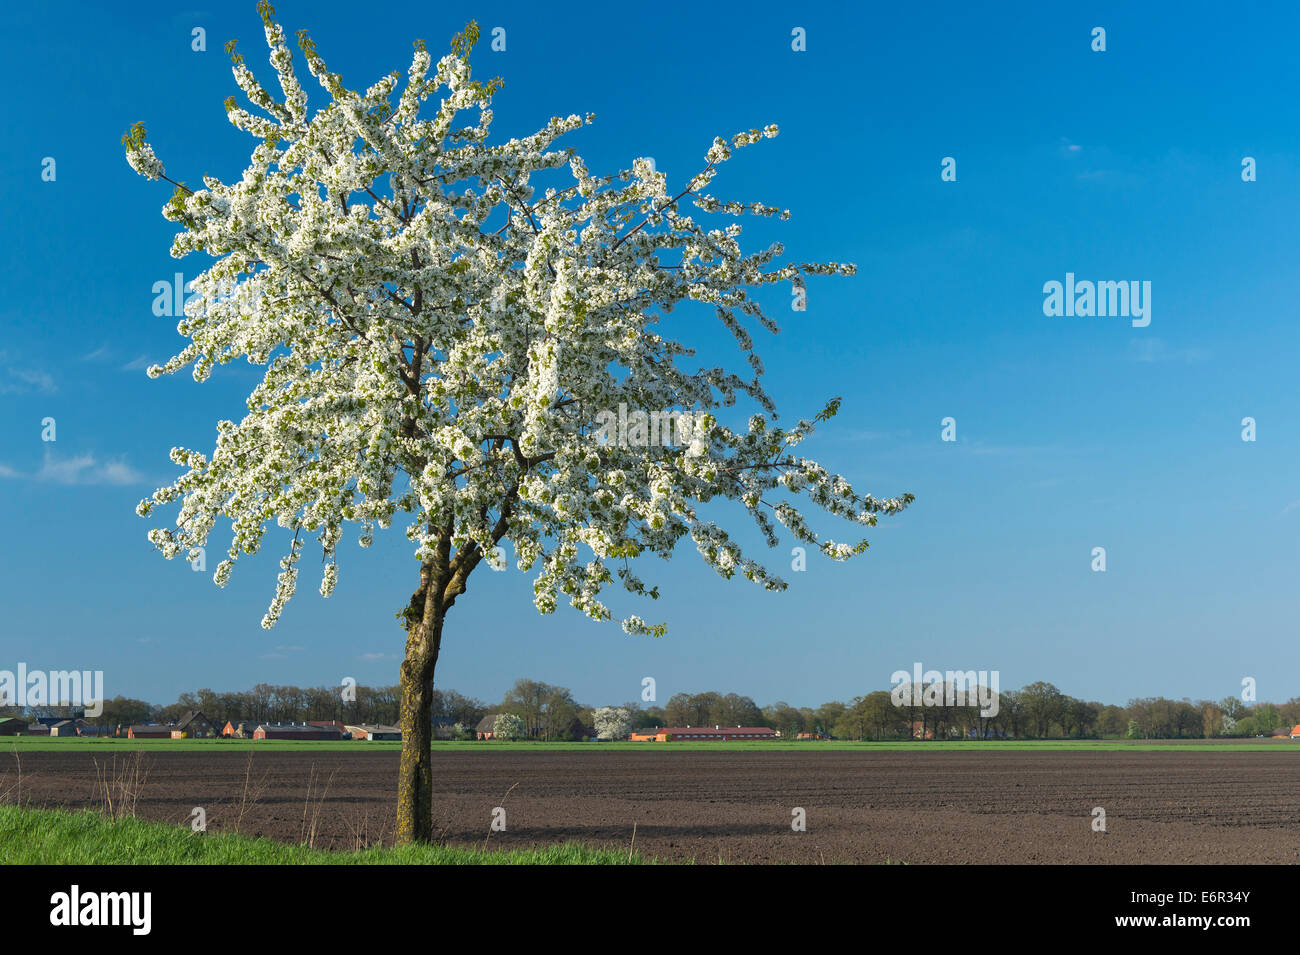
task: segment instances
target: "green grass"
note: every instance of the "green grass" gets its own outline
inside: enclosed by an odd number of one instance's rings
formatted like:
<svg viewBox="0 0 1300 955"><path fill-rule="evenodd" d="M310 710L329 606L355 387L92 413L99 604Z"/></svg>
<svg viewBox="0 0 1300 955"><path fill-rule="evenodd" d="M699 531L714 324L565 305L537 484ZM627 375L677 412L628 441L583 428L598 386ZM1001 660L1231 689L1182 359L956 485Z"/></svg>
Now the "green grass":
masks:
<svg viewBox="0 0 1300 955"><path fill-rule="evenodd" d="M151 865L615 865L648 863L639 853L591 848L575 843L532 849L496 851L440 846L406 846L350 852L335 852L222 833L195 833L184 827L129 818L113 820L98 812L24 808L0 805L0 864Z"/></svg>
<svg viewBox="0 0 1300 955"><path fill-rule="evenodd" d="M859 751L1051 751L1256 751L1288 747L1300 754L1300 741L1254 738L1238 740L1128 740L900 741L874 742L832 741L744 741L730 742L680 741L669 743L639 742L579 742L491 741L433 742L433 751L489 752L496 751L675 751L752 750L830 752ZM224 739L201 740L19 737L4 737L0 739L0 753L12 751L106 752L110 750L211 751L246 752L249 747L270 750L350 751L355 752L400 751L400 741L259 741Z"/></svg>

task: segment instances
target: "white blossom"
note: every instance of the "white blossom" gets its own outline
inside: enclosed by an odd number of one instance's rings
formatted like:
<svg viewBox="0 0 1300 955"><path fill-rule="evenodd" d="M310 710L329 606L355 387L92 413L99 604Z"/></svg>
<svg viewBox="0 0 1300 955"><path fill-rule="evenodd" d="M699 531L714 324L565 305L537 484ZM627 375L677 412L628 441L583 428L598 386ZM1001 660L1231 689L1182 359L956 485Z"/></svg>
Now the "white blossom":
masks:
<svg viewBox="0 0 1300 955"><path fill-rule="evenodd" d="M126 150L126 158L131 168L144 177L151 180L156 180L163 176L165 171L162 163L156 156L151 146L146 144L139 148Z"/></svg>
<svg viewBox="0 0 1300 955"><path fill-rule="evenodd" d="M562 598L595 620L612 619L599 594L616 577L635 596L659 596L630 566L639 556L668 556L684 537L722 577L742 576L770 590L786 586L696 508L720 499L739 501L771 545L778 525L835 560L861 553L867 544L821 541L793 501L801 496L835 517L866 527L906 506L912 497L875 498L794 451L816 422L780 428L752 340L755 330L778 331L756 301L756 291L781 282L802 287L808 275L852 275L854 266L785 260L782 246L742 252L740 217L787 215L768 205L718 200L705 192L736 151L778 133L774 125L714 140L703 168L675 186L643 157L618 174L599 176L558 139L594 121L592 116L554 117L531 135L489 143L495 82L474 80L465 44L435 63L420 42L409 65L359 92L345 88L304 35L298 39L309 69L328 101L311 115L282 30L267 17L267 40L281 93L273 95L235 53L233 73L248 104L226 103L229 122L255 138L248 169L232 183L207 176L196 191L180 185L164 214L179 226L172 255L206 252L213 264L193 281L197 298L177 327L187 344L150 376L189 370L196 381L240 358L265 368L240 420L220 422L210 455L176 447L171 458L185 471L136 509L147 518L157 506L180 502L175 525L150 531L149 539L169 559L204 545L220 521L232 535L213 580L224 587L239 559L258 552L272 524L293 533L263 625L271 628L296 590L299 558L308 538L318 540L324 565L319 592L328 597L338 580L335 550L347 525L359 525L361 545L400 518L422 566L446 573L448 606L471 571L500 544L513 546L520 567L532 571L535 608L550 614ZM743 373L693 366L691 346L659 334L661 316L692 304L727 328L744 359ZM597 415L619 405L690 417L689 440L637 448L597 440ZM139 124L124 138L127 160L146 179L164 176ZM634 614L622 620L628 633L664 632ZM742 398L759 409L742 424L726 411ZM838 399L816 420L833 416Z"/></svg>
<svg viewBox="0 0 1300 955"><path fill-rule="evenodd" d="M631 713L624 707L600 707L593 711L593 723L598 739L607 740L625 739L631 731Z"/></svg>

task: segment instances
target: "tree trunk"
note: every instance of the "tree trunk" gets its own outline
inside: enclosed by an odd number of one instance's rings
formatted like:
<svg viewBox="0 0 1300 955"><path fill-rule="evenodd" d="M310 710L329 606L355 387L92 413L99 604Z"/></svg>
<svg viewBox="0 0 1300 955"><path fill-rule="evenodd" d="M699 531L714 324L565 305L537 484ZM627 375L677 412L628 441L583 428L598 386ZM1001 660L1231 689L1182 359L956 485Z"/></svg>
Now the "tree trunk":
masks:
<svg viewBox="0 0 1300 955"><path fill-rule="evenodd" d="M399 843L429 843L433 841L432 800L431 708L434 676L446 614L459 595L465 593L467 579L483 558L483 552L471 543L451 558L452 528L450 521L440 532L431 523L430 532L439 534L436 552L421 564L420 584L401 616L406 622L407 636L405 657L400 669L402 746L399 772L396 838ZM511 499L519 492L517 487L509 494L493 532L493 541L499 540L506 531Z"/></svg>
<svg viewBox="0 0 1300 955"><path fill-rule="evenodd" d="M422 620L413 624L408 636L406 655L400 669L401 702L400 721L402 741L399 775L396 839L400 843L428 843L433 841L432 799L431 712L434 674L441 641L442 618L439 614L432 621Z"/></svg>

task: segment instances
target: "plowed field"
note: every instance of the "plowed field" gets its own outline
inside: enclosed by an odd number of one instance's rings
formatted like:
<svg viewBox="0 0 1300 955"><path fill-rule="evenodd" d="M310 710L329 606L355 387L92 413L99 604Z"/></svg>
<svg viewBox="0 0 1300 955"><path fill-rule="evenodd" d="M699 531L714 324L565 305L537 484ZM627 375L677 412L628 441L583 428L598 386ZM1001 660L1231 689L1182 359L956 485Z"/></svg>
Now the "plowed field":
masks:
<svg viewBox="0 0 1300 955"><path fill-rule="evenodd" d="M727 751L723 743L715 752L661 748L633 751L460 750L435 752L435 813L445 841L483 845L496 807L505 808L506 830L490 833L490 848L576 840L596 845L630 847L652 857L700 862L1127 863L1300 863L1300 752L973 752ZM397 752L281 751L257 748L250 771L246 752L143 752L144 780L137 788L137 816L188 825L194 807L204 807L210 828L343 849L391 839ZM130 754L33 752L22 754L21 800L31 806L94 807L104 804L102 778L120 775ZM0 784L14 799L15 771L7 761ZM806 832L791 829L796 807L806 812ZM1106 832L1094 831L1094 807L1105 809Z"/></svg>

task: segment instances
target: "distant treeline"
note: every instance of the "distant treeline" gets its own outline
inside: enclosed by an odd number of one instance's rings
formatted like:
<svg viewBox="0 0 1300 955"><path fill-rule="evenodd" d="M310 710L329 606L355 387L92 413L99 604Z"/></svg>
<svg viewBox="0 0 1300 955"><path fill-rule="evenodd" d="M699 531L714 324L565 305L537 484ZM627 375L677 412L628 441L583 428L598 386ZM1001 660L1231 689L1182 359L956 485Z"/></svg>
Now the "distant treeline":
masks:
<svg viewBox="0 0 1300 955"><path fill-rule="evenodd" d="M1157 698L1133 699L1125 706L1086 701L1064 694L1050 683L1039 682L997 695L996 715L982 716L978 705L896 703L890 689L878 690L845 702L831 701L814 709L778 702L761 707L746 695L712 692L674 694L663 706L633 702L618 703L630 712L632 729L666 726L768 726L790 739L802 734L858 740L989 737L1021 739L1044 738L1193 738L1267 735L1300 724L1300 697L1281 704L1247 703L1233 696L1218 701ZM259 684L246 691L220 693L207 689L181 694L175 703L161 706L119 696L104 702L102 715L91 721L109 727L172 722L189 710L199 710L216 723L231 720L278 721L336 720L346 723L397 724L401 694L398 686L375 687L355 686L345 701L343 687L300 687ZM590 736L594 707L577 702L568 688L521 678L496 706L451 690L435 690L431 713L433 722L470 732L487 714L512 713L521 717L529 738L559 740ZM29 716L66 715L59 707L29 708ZM0 708L0 715L24 715L13 708Z"/></svg>
<svg viewBox="0 0 1300 955"><path fill-rule="evenodd" d="M829 703L811 712L818 728L830 727L830 736L849 739L890 739L914 737L937 738L980 736L1020 739L1049 738L1108 738L1163 739L1258 736L1289 729L1300 722L1300 697L1282 704L1245 702L1234 696L1215 701L1151 697L1130 700L1126 706L1087 701L1064 694L1051 683L1036 682L1014 691L1003 691L998 695L996 715L983 717L979 705L895 705L891 690L879 690L845 703Z"/></svg>

